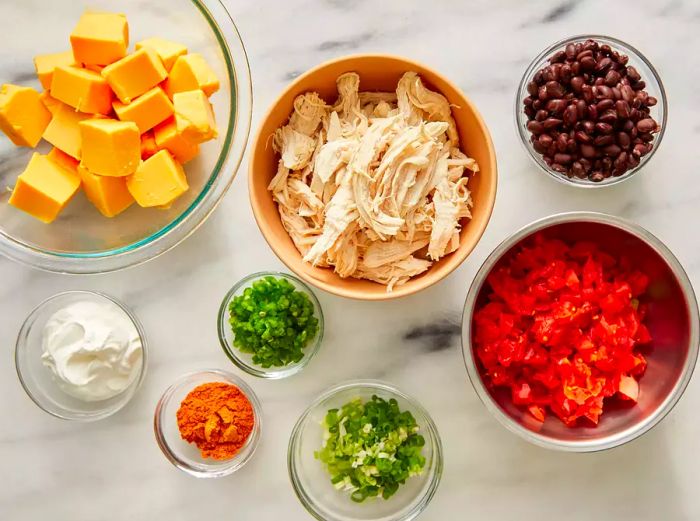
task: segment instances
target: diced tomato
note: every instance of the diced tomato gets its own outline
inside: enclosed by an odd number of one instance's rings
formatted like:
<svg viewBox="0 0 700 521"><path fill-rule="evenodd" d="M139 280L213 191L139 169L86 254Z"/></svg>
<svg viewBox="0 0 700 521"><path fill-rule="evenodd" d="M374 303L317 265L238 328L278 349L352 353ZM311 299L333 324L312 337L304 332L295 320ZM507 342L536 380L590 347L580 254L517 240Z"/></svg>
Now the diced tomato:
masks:
<svg viewBox="0 0 700 521"><path fill-rule="evenodd" d="M635 378L628 376L622 376L620 380L619 387L619 392L622 398L625 399L631 400L636 403L638 398L639 392L639 386L637 381Z"/></svg>
<svg viewBox="0 0 700 521"><path fill-rule="evenodd" d="M645 357L635 349L638 345L651 343L652 337L644 322L647 307L642 298L650 281L648 276L634 269L632 260L610 256L591 242L579 242L571 246L538 234L486 280L492 292L485 303L474 315L476 353L488 387L508 387L514 403L525 408L532 417L542 423L549 409L566 425L574 427L582 420L596 425L603 412L605 398L618 397L636 402L639 392L638 378L644 373L647 365Z"/></svg>

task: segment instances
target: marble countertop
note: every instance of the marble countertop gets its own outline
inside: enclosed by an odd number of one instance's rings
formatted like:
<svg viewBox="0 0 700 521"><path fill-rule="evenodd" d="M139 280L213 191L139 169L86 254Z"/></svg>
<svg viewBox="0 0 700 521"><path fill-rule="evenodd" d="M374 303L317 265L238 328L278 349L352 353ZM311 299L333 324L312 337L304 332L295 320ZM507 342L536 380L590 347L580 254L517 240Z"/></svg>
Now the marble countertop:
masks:
<svg viewBox="0 0 700 521"><path fill-rule="evenodd" d="M700 289L700 235L693 229L700 214L699 162L700 4L693 0L527 0L382 0L289 0L285 1L225 0L249 51L255 94L253 132L268 104L292 77L326 59L353 52L391 52L424 61L454 80L479 106L497 145L500 178L496 207L488 229L473 254L445 281L415 296L387 303L359 303L317 292L326 314L326 337L321 351L303 373L283 381L264 381L245 376L264 402L266 424L258 453L243 471L221 480L195 480L178 471L161 455L151 431L154 405L165 387L181 373L210 366L234 370L218 345L214 320L222 294L235 282L252 271L283 268L259 234L247 202L246 160L220 208L193 237L153 262L126 271L102 276L76 277L45 274L0 259L0 330L5 343L0 369L0 520L228 519L265 521L310 519L293 493L287 476L286 451L291 426L309 402L332 383L353 378L382 378L420 399L436 420L446 452L445 471L437 494L421 520L473 519L495 521L557 519L573 521L596 519L671 521L700 519L700 462L694 451L700 437L700 380L693 380L680 403L661 425L635 442L604 453L579 455L550 452L526 443L503 429L479 402L466 377L460 347L459 318L470 280L488 253L511 232L537 218L568 210L597 210L624 216L648 228L674 251ZM657 66L668 92L671 113L663 145L642 174L621 185L598 191L578 190L554 182L536 169L518 142L513 120L513 97L518 80L530 59L550 42L579 33L609 34L636 45ZM68 288L106 291L127 303L142 318L150 343L150 365L144 385L127 408L107 420L85 425L57 420L37 409L17 382L12 356L14 337L28 311L45 297Z"/></svg>

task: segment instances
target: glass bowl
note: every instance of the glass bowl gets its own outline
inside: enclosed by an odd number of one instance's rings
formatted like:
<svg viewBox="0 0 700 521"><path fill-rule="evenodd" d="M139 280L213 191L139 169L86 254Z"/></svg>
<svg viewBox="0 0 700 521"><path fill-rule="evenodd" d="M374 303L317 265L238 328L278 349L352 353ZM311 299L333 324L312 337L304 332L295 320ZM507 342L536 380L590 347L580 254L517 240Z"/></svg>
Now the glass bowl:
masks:
<svg viewBox="0 0 700 521"><path fill-rule="evenodd" d="M130 401L144 379L147 362L147 348L144 330L136 317L125 306L115 299L104 294L90 291L70 291L54 295L40 303L29 315L23 324L18 334L15 351L15 365L20 382L29 397L44 411L58 418L85 422L103 419L119 411ZM141 364L137 374L131 385L118 395L105 400L90 402L83 401L68 394L60 387L51 370L43 365L41 358L42 352L42 338L44 326L54 313L68 305L81 301L89 301L114 306L127 316L138 331L142 344Z"/></svg>
<svg viewBox="0 0 700 521"><path fill-rule="evenodd" d="M611 37L599 35L577 35L557 42L544 49L530 64L524 74L518 87L515 105L516 126L522 143L531 158L540 169L558 181L578 187L591 188L614 185L629 178L643 168L659 148L666 129L668 107L666 93L661 80L656 70L646 57L634 47L620 40ZM537 71L549 64L548 58L558 50L562 50L570 43L582 42L588 39L592 39L604 44L608 44L612 48L629 57L629 64L636 68L646 83L646 90L650 96L657 98L658 102L651 110L651 115L661 127L654 137L652 150L640 159L640 163L620 176L612 176L599 182L567 176L551 169L544 161L541 155L535 151L530 140L530 133L527 128L527 117L524 111L523 101L528 96L527 86Z"/></svg>
<svg viewBox="0 0 700 521"><path fill-rule="evenodd" d="M437 490L441 477L443 466L442 446L437 428L425 409L414 399L388 384L369 380L342 383L327 390L304 412L293 428L288 449L288 470L293 487L300 501L310 514L320 521L401 521L414 519L426 508ZM370 399L373 394L385 399L396 399L401 409L410 411L414 416L426 441L423 453L427 460L422 475L409 478L390 499L373 498L361 503L352 502L348 493L335 489L323 464L314 457L314 452L322 448L323 440L323 423L327 410L340 407L347 402L356 398Z"/></svg>
<svg viewBox="0 0 700 521"><path fill-rule="evenodd" d="M222 88L211 97L219 129L219 139L202 144L200 155L185 165L190 189L167 210L139 207L135 204L116 218L104 218L80 192L55 221L48 225L7 204L10 195L3 187L14 185L17 175L24 169L33 150L16 147L0 133L0 188L0 253L12 259L44 270L72 273L95 273L112 271L145 262L174 247L197 229L215 208L229 187L238 169L248 138L252 108L251 80L246 53L236 27L220 0L171 0L167 2L132 0L57 0L36 4L37 9L14 9L0 20L0 30L11 43L0 50L1 72L6 81L41 89L34 72L33 57L38 54L57 52L70 48L68 36L84 9L126 13L129 22L131 50L135 42L155 35L185 44L191 52L201 53L217 74ZM51 147L43 142L38 150L45 154ZM36 37L28 39L25 33L29 26Z"/></svg>
<svg viewBox="0 0 700 521"><path fill-rule="evenodd" d="M238 470L250 460L258 446L262 425L262 407L253 390L240 378L229 372L211 369L186 374L178 378L164 393L156 405L154 420L154 429L156 440L165 457L176 467L186 473L198 478L215 478L229 475ZM176 413L187 394L199 385L212 382L224 382L238 387L246 396L253 407L255 422L253 429L240 451L232 458L225 460L203 459L197 446L182 439L176 420Z"/></svg>
<svg viewBox="0 0 700 521"><path fill-rule="evenodd" d="M271 271L252 274L244 278L234 285L224 298L220 306L217 324L218 334L220 343L226 355L239 368L254 376L269 379L281 379L295 374L301 371L318 351L322 342L324 331L324 316L319 302L312 290L302 281L291 275L284 273ZM234 344L234 335L229 323L229 303L255 282L268 276L287 279L299 291L306 293L309 297L314 307L314 313L319 322L317 335L304 349L304 355L301 360L282 367L263 368L253 363L251 354L240 351Z"/></svg>
<svg viewBox="0 0 700 521"><path fill-rule="evenodd" d="M530 442L545 448L571 452L593 452L612 448L636 439L659 423L673 408L683 394L691 378L698 356L700 333L700 319L696 297L690 281L682 266L670 250L657 238L642 227L618 217L592 212L573 212L554 215L531 223L501 243L487 258L477 273L469 290L464 307L462 327L462 348L468 376L479 398L491 414L510 431ZM503 265L520 246L537 234L567 242L592 241L612 256L634 259L635 267L649 276L651 283L645 295L640 298L647 307L645 322L654 341L642 349L649 365L640 380L638 402L632 406L616 401L606 401L598 426L579 425L571 429L550 413L544 423L537 422L521 409L513 404L510 391L489 388L482 377L480 364L474 352L473 339L473 318L475 309L485 301L489 289L486 283L489 274Z"/></svg>

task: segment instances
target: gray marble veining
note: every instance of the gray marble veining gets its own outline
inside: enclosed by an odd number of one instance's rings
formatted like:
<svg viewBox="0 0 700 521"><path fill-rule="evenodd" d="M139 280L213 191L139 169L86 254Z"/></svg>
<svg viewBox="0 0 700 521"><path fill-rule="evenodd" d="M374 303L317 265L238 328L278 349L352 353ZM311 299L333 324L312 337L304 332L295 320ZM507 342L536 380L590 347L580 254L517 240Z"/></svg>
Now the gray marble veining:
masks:
<svg viewBox="0 0 700 521"><path fill-rule="evenodd" d="M505 236L536 218L567 210L600 210L633 219L660 237L678 255L696 286L700 288L700 238L695 229L700 215L699 150L700 4L694 0L435 0L429 3L416 0L225 0L247 46L254 82L253 130L276 94L295 76L324 60L351 52L391 52L424 61L457 82L481 109L495 140L499 163L499 192L491 225L471 257L446 280L420 294L390 303L360 303L317 292L326 313L326 339L318 356L302 374L277 383L246 378L263 399L266 423L258 453L243 471L223 480L194 480L175 470L161 454L152 436L152 410L162 390L181 372L208 367L232 368L216 341L215 319L220 299L232 284L253 270L283 268L258 232L247 203L246 162L218 211L193 237L161 258L125 272L93 277L72 277L40 273L0 259L0 330L5 344L0 366L0 520L17 521L46 519L97 520L150 519L158 520L227 519L266 521L309 519L293 493L287 477L286 450L291 426L310 400L333 382L360 377L385 379L419 398L435 418L447 453L440 490L421 519L436 521L467 519L496 521L557 519L679 521L700 519L700 463L696 449L700 434L700 386L696 377L672 414L644 438L610 452L588 455L559 454L531 446L502 429L481 405L467 380L461 357L458 323L468 286L483 259ZM527 158L513 127L514 90L529 60L548 44L569 34L609 34L635 45L656 65L668 90L670 115L664 143L643 173L626 183L601 191L576 190L548 180ZM148 377L132 404L113 417L89 426L54 420L34 406L18 384L12 360L14 337L27 312L42 299L63 289L99 289L126 301L144 322L151 350ZM4 0L0 5L0 34L11 40L13 12L37 8L38 2ZM24 70L0 49L0 80L14 80Z"/></svg>

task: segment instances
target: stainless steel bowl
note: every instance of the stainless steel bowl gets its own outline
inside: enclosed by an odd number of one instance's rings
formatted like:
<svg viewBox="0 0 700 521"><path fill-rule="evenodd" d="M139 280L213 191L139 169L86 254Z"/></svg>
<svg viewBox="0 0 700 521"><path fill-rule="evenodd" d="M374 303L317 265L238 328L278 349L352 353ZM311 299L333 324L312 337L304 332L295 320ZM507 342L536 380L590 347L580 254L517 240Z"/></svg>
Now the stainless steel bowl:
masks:
<svg viewBox="0 0 700 521"><path fill-rule="evenodd" d="M678 260L660 240L642 227L618 217L592 212L575 212L555 215L531 223L500 244L488 257L476 275L468 294L463 313L462 336L463 355L470 380L479 397L491 414L512 432L535 444L546 448L575 452L591 452L613 448L639 437L660 422L671 410L681 397L690 379L698 357L699 329L698 305L690 280ZM606 407L597 427L569 428L551 414L543 424L531 420L511 402L510 393L505 390L489 390L481 378L479 363L475 357L472 344L472 321L475 308L487 297L486 278L498 266L509 258L511 253L537 232L568 241L586 240L595 242L612 255L624 255L636 262L638 267L650 276L651 282L645 298L648 305L647 325L654 339L647 357L648 367L640 382L640 393L637 405L633 407Z"/></svg>

